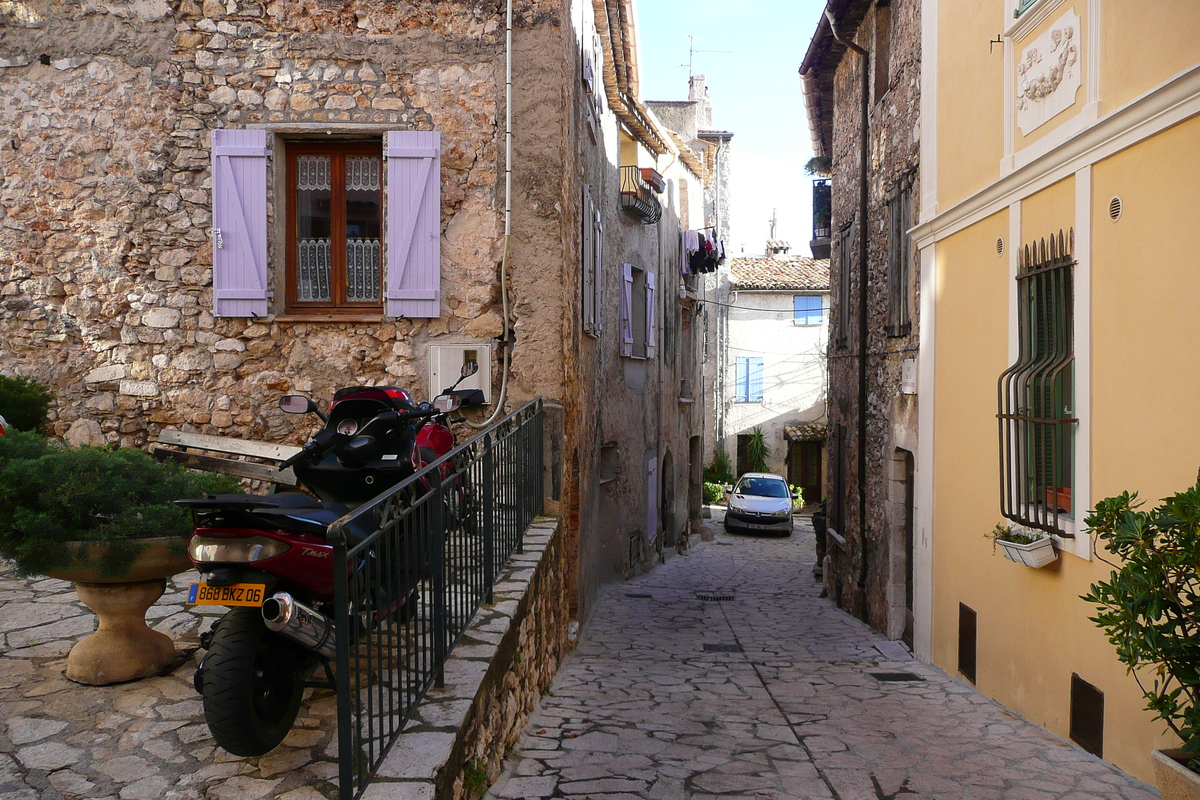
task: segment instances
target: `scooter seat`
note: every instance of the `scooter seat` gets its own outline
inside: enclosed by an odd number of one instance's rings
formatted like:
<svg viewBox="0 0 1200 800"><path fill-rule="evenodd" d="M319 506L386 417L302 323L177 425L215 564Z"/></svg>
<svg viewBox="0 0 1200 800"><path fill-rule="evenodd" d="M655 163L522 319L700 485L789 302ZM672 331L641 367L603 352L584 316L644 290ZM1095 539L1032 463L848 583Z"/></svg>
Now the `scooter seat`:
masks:
<svg viewBox="0 0 1200 800"><path fill-rule="evenodd" d="M197 509L214 509L225 508L249 511L256 511L260 509L313 509L323 507L322 501L301 492L285 492L271 495L233 494L209 495L202 498L193 498L176 500L176 505Z"/></svg>
<svg viewBox="0 0 1200 800"><path fill-rule="evenodd" d="M350 507L339 503L319 503L315 506L284 508L260 508L254 510L255 515L266 519L286 529L321 536L325 535L329 526L334 522L350 512ZM364 518L356 518L344 529L349 546L354 546L362 542L374 532L374 526Z"/></svg>

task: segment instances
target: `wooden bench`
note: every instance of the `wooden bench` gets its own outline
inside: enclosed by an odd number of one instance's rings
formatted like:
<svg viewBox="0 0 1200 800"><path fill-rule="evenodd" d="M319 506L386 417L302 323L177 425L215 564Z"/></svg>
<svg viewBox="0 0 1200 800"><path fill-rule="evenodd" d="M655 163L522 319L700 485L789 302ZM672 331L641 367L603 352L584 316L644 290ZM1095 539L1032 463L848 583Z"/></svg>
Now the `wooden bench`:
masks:
<svg viewBox="0 0 1200 800"><path fill-rule="evenodd" d="M174 460L191 469L229 474L236 477L262 481L271 485L271 491L278 487L294 487L299 484L292 469L280 470L276 466L302 449L294 446L164 429L159 434L157 440L151 443L151 454L162 460ZM249 458L257 461L243 460Z"/></svg>

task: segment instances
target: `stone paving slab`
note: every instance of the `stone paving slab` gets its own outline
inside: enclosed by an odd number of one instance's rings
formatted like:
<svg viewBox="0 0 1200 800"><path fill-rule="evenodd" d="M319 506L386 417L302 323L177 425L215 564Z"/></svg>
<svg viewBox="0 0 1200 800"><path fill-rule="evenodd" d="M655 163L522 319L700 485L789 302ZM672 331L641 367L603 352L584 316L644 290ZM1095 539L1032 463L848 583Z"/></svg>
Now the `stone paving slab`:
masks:
<svg viewBox="0 0 1200 800"><path fill-rule="evenodd" d="M811 525L804 521L792 538L737 537L724 533L628 583L606 587L574 651L566 660L528 725L502 777L486 796L492 800L567 798L571 800L721 800L775 798L779 800L899 800L906 797L1044 800L1153 800L1159 792L990 701L963 682L915 660L819 595L822 587L811 579L814 549ZM912 672L919 681L880 681L871 673Z"/></svg>
<svg viewBox="0 0 1200 800"><path fill-rule="evenodd" d="M178 575L168 583L167 592L147 614L150 626L175 638L178 664L169 674L102 688L68 682L63 674L70 646L95 629L95 616L79 602L71 583L45 578L21 579L9 568L0 568L0 797L4 800L173 800L323 800L336 797L336 712L334 692L327 689L308 689L297 724L281 746L259 758L235 758L215 746L204 720L199 696L191 682L199 659L198 638L225 610L213 607L185 608L183 602L187 585L198 577L194 571Z"/></svg>

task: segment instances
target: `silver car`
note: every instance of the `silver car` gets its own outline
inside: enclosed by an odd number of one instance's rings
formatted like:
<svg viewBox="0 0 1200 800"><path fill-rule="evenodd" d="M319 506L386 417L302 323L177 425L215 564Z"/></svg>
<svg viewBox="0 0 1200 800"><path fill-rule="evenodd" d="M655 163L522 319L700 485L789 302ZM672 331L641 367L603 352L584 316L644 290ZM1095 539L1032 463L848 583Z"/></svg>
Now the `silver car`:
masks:
<svg viewBox="0 0 1200 800"><path fill-rule="evenodd" d="M727 532L773 532L791 536L793 529L792 507L794 498L786 481L780 475L764 473L745 473L737 482L729 494L724 526Z"/></svg>

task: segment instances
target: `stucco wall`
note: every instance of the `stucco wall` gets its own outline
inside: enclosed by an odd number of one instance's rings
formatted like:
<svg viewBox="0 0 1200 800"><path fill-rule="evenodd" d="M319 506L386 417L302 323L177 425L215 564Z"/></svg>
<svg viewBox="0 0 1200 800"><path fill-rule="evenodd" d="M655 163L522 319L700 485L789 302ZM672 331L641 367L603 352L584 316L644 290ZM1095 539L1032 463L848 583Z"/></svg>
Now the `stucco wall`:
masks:
<svg viewBox="0 0 1200 800"><path fill-rule="evenodd" d="M788 442L784 435L784 425L799 422L813 422L824 418L827 381L826 351L828 336L828 293L819 294L823 302L822 324L810 326L794 324L793 295L815 294L807 291L765 291L739 290L731 298L732 308L728 308L729 342L725 366L727 392L725 400L727 434L723 444L736 469L737 437L761 426L772 452L768 470L787 477ZM737 359L755 357L763 359L763 397L762 401L740 402L737 398Z"/></svg>

